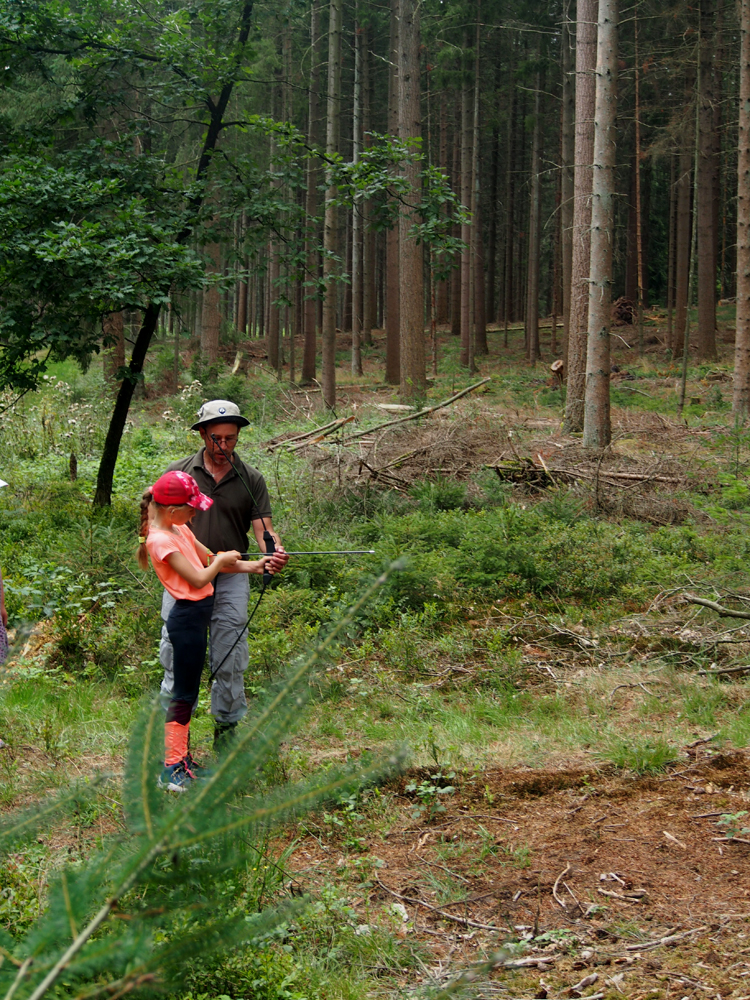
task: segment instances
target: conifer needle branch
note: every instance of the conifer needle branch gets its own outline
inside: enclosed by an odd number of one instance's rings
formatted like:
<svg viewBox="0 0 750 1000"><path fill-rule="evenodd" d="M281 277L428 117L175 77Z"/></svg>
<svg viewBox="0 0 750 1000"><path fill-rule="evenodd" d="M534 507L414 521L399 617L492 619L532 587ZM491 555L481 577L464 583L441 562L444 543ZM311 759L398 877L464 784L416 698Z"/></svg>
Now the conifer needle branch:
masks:
<svg viewBox="0 0 750 1000"><path fill-rule="evenodd" d="M34 958L29 957L22 963L14 980L6 994L4 1000L12 1000L16 990L25 976Z"/></svg>
<svg viewBox="0 0 750 1000"><path fill-rule="evenodd" d="M206 781L198 794L192 795L183 814L184 818L197 810L205 797L211 793L215 784L231 767L239 755L273 717L284 700L291 693L302 678L320 658L344 628L351 622L358 611L387 580L393 571L400 568L400 563L393 563L388 570L381 574L348 610L331 631L316 647L310 655L288 679L273 698L246 729L241 738L237 739L233 748L215 770L213 779Z"/></svg>
<svg viewBox="0 0 750 1000"><path fill-rule="evenodd" d="M173 850L180 850L253 824L266 823L279 815L303 806L308 806L320 797L328 797L337 791L351 785L356 781L359 785L384 774L384 766L380 765L358 773L349 772L329 783L305 788L295 796L286 798L269 806L257 808L246 815L220 826L199 833L189 838L172 842L169 847ZM399 757L393 756L388 761L388 765L395 766L399 763Z"/></svg>
<svg viewBox="0 0 750 1000"><path fill-rule="evenodd" d="M167 835L155 843L102 906L88 924L78 935L69 947L29 997L28 1000L39 1000L57 980L70 963L93 935L106 921L119 898L135 885L142 872L148 868L164 849L168 841ZM12 1000L12 993L9 994L4 1000ZM15 983L11 988L14 992Z"/></svg>
<svg viewBox="0 0 750 1000"><path fill-rule="evenodd" d="M238 753L292 692L294 687L368 600L386 582L392 570L400 568L400 563L393 563L390 568L373 582L299 668L292 674L237 745L236 749L228 754L211 779L205 783L205 790L195 796L191 795L184 811L176 810L161 830L161 835L137 861L93 917L30 995L27 1000L40 1000L61 975L100 927L105 923L120 898L132 888L161 853L175 846L172 838L176 826L184 824L188 816L194 812L220 776L225 773L236 759ZM322 788L306 789L300 794L232 824L229 829L278 814L340 785L353 781L354 774ZM17 986L23 977L20 971L5 1000L11 1000ZM151 816L146 805L146 824L151 836L153 829ZM144 786L144 803L149 792ZM147 748L151 741L148 737L144 742ZM194 839L205 839L205 834ZM25 976L28 967L22 969Z"/></svg>
<svg viewBox="0 0 750 1000"><path fill-rule="evenodd" d="M66 912L68 917L71 933L73 940L77 935L77 927L75 921L69 892L66 872L63 870L61 874L61 884Z"/></svg>

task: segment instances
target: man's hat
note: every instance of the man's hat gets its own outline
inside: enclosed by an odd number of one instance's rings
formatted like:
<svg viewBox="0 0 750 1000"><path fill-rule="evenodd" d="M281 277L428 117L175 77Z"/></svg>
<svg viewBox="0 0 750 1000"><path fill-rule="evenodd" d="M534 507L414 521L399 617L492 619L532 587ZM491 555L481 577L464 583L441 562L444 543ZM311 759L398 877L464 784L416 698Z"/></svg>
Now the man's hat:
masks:
<svg viewBox="0 0 750 1000"><path fill-rule="evenodd" d="M159 504L180 506L185 504L202 511L208 510L213 505L213 499L201 493L197 483L193 477L186 473L179 471L170 471L161 476L151 488L151 493L154 501Z"/></svg>
<svg viewBox="0 0 750 1000"><path fill-rule="evenodd" d="M190 428L197 431L202 426L210 423L227 422L233 422L239 427L248 426L251 422L241 415L238 406L231 401L219 399L205 402L197 413L198 419Z"/></svg>

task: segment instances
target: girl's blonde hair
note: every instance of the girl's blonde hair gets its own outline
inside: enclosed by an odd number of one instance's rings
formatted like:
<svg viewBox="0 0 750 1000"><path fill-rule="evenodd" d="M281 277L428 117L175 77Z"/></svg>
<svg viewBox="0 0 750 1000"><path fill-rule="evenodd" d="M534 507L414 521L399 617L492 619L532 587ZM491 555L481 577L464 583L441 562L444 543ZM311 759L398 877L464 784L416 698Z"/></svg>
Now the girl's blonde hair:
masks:
<svg viewBox="0 0 750 1000"><path fill-rule="evenodd" d="M163 508L167 506L177 508L187 506L187 504L170 504L168 505L160 504L154 500L150 488L143 492L140 503L139 545L136 551L136 558L141 569L147 570L149 565L148 558L148 554L145 543L149 529L149 507L152 502L156 507Z"/></svg>
<svg viewBox="0 0 750 1000"><path fill-rule="evenodd" d="M143 492L140 503L139 545L136 554L137 561L141 569L148 570L148 555L145 542L148 535L149 523L149 518L148 514L149 506L152 501L152 494L150 488Z"/></svg>

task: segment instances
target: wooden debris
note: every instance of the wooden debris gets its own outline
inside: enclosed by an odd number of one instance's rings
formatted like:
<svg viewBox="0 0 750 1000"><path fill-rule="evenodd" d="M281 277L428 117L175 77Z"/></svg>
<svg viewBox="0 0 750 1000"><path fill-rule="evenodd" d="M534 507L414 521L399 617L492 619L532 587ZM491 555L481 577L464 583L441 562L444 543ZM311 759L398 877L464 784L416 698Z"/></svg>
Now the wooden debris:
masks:
<svg viewBox="0 0 750 1000"><path fill-rule="evenodd" d="M667 831L662 831L665 837L671 842L675 844L684 850L686 846L683 842Z"/></svg>
<svg viewBox="0 0 750 1000"><path fill-rule="evenodd" d="M464 389L438 404L423 409L404 417L376 425L365 430L349 435L345 438L345 442L351 441L368 434L426 416L440 409L448 406L467 394L491 381L491 377L487 377L478 382Z"/></svg>
<svg viewBox="0 0 750 1000"><path fill-rule="evenodd" d="M689 937L694 934L700 933L709 929L708 926L701 926L691 930L676 934L671 934L654 941L630 945L626 946L626 950L630 952L639 952L653 949L659 947L672 944Z"/></svg>
<svg viewBox="0 0 750 1000"><path fill-rule="evenodd" d="M712 669L704 669L696 671L697 676L698 675L712 676L739 673L745 673L750 671L750 664L728 668Z"/></svg>
<svg viewBox="0 0 750 1000"><path fill-rule="evenodd" d="M567 910L567 904L560 896L557 891L558 886L566 874L570 873L571 867L568 862L565 868L558 876L555 882L552 890L552 894L556 902L560 905L563 910Z"/></svg>
<svg viewBox="0 0 750 1000"><path fill-rule="evenodd" d="M598 981L598 974L594 972L586 976L576 984L571 986L565 991L565 995L569 997L580 997L583 989L593 985Z"/></svg>
<svg viewBox="0 0 750 1000"><path fill-rule="evenodd" d="M715 602L698 596L690 592L684 592L682 596L686 602L709 608L722 616L744 619L750 619L750 612L727 608Z"/></svg>
<svg viewBox="0 0 750 1000"><path fill-rule="evenodd" d="M559 956L552 954L540 955L528 956L523 958L509 959L502 961L500 965L506 968L514 968L537 967L541 969L550 964L556 961Z"/></svg>
<svg viewBox="0 0 750 1000"><path fill-rule="evenodd" d="M429 904L420 899L416 899L401 894L391 889L383 883L377 876L375 880L379 886L391 895L404 902L408 902L415 906L419 906L438 914L444 919L467 926L488 930L497 931L501 931L502 928L492 925L486 924L451 914L444 910Z"/></svg>
<svg viewBox="0 0 750 1000"><path fill-rule="evenodd" d="M356 418L352 415L348 417L339 418L305 433L279 441L272 441L265 446L266 450L271 452L277 449L289 447L292 452L320 440Z"/></svg>
<svg viewBox="0 0 750 1000"><path fill-rule="evenodd" d="M549 470L539 467L530 458L514 460L507 460L494 465L487 465L482 467L494 470L501 480L535 486L542 489L557 485Z"/></svg>

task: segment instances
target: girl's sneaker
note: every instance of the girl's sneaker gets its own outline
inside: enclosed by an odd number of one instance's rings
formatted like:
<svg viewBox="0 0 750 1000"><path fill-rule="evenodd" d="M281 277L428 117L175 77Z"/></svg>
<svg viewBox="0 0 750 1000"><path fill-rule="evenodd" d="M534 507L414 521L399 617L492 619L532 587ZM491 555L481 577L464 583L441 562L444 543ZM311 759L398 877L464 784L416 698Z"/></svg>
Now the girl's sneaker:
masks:
<svg viewBox="0 0 750 1000"><path fill-rule="evenodd" d="M158 781L159 787L164 788L165 790L182 793L186 791L194 781L195 777L186 763L186 759L171 765L165 766L160 775Z"/></svg>
<svg viewBox="0 0 750 1000"><path fill-rule="evenodd" d="M189 751L184 759L184 763L187 769L195 779L206 779L212 777L213 773L213 770L197 763L193 757L191 752Z"/></svg>

